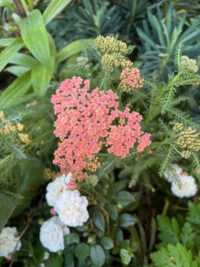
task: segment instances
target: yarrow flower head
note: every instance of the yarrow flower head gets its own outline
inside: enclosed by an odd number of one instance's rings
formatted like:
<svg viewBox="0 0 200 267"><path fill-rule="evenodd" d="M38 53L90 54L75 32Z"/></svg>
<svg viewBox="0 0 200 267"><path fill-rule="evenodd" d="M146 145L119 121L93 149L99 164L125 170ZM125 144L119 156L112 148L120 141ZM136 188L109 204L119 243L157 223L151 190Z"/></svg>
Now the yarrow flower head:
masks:
<svg viewBox="0 0 200 267"><path fill-rule="evenodd" d="M70 181L71 177L71 173L70 172L67 176L64 174L59 177L58 177L52 182L47 185L47 188L46 199L49 206L54 206L56 201L59 196L63 191L68 189L68 187L67 185Z"/></svg>
<svg viewBox="0 0 200 267"><path fill-rule="evenodd" d="M176 137L177 139L177 143L184 152L186 156L187 154L190 156L190 151L194 151L196 152L200 151L200 138L199 134L196 129L189 127L185 129L184 130L184 125L181 123L176 123L173 128L173 130L178 137ZM188 158L185 156L184 156L184 157Z"/></svg>
<svg viewBox="0 0 200 267"><path fill-rule="evenodd" d="M68 79L63 82L60 87L52 97L51 101L54 105L54 111L57 116L55 123L56 128L54 132L56 136L60 138L59 146L54 155L55 155L54 164L58 165L62 169L69 168L76 170L82 170L86 168L88 163L93 158L95 162L95 156L101 149L103 145L107 147L109 153L113 153L117 156L125 157L131 148L133 148L136 142L138 143L137 151L143 151L145 147L150 145L150 135L141 131L140 123L142 120L142 116L136 112L131 112L129 108L127 108L123 111L118 110L118 96L111 90L106 91L108 92L100 91L98 87L90 93L88 92L90 88L89 80L84 81L79 77L73 77L72 79ZM116 120L119 123L116 125Z"/></svg>
<svg viewBox="0 0 200 267"><path fill-rule="evenodd" d="M4 227L1 232L0 237L0 257L6 257L6 258L16 250L18 251L21 247L21 243L19 240L19 238L16 227Z"/></svg>
<svg viewBox="0 0 200 267"><path fill-rule="evenodd" d="M2 120L3 121L5 117L5 115L4 111L0 110L0 120Z"/></svg>
<svg viewBox="0 0 200 267"><path fill-rule="evenodd" d="M70 233L70 231L68 227L63 223L61 222L57 216L53 216L52 218L48 220L43 223L40 229L40 240L43 246L49 250L51 252L56 252L64 249L64 238L63 238L65 235Z"/></svg>
<svg viewBox="0 0 200 267"><path fill-rule="evenodd" d="M140 79L140 73L138 68L126 68L121 72L120 79L121 79L120 86L124 91L130 91L134 89L135 88L141 88L143 85L143 79Z"/></svg>
<svg viewBox="0 0 200 267"><path fill-rule="evenodd" d="M181 66L183 70L188 71L195 73L199 70L198 69L197 61L186 56L182 56L181 59Z"/></svg>
<svg viewBox="0 0 200 267"><path fill-rule="evenodd" d="M68 191L63 191L63 193L59 196L57 200L56 199L55 209L58 214L61 221L68 226L74 227L81 226L88 220L89 216L87 209L88 203L88 199L84 196L80 196L80 194L78 190L71 191L67 190Z"/></svg>
<svg viewBox="0 0 200 267"><path fill-rule="evenodd" d="M104 36L99 36L95 39L94 44L98 50L99 49L103 54L108 53L108 54L115 53L119 53L123 55L127 55L128 53L128 48L126 44L126 43L123 42L116 39L112 36L102 37Z"/></svg>
<svg viewBox="0 0 200 267"><path fill-rule="evenodd" d="M127 46L124 42L117 40L112 36L102 37L104 36L98 36L94 41L94 43L95 47L102 53L101 63L103 70L104 70L111 73L117 68L121 68L122 69L130 67L134 66L133 65L133 63L125 57L129 54L129 50Z"/></svg>

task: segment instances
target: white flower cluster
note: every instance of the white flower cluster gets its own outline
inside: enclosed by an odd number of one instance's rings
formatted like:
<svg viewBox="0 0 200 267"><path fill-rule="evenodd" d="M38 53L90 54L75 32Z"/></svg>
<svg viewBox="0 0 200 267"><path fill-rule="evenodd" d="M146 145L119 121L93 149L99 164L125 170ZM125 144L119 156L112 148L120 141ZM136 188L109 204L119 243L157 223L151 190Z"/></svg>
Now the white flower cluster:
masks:
<svg viewBox="0 0 200 267"><path fill-rule="evenodd" d="M16 250L17 252L21 247L21 243L19 240L19 239L16 227L4 227L0 235L0 257L7 257L11 254Z"/></svg>
<svg viewBox="0 0 200 267"><path fill-rule="evenodd" d="M79 190L71 190L76 185L71 181L71 172L67 176L63 175L59 177L54 181L48 184L47 189L46 197L48 205L53 207L53 208L58 215L53 217L49 220L43 223L40 232L40 240L44 247L48 248L51 252L55 252L64 249L64 241L63 236L69 233L69 229L68 226L73 227L81 226L88 220L89 216L87 209L88 204L88 200L85 196L81 196Z"/></svg>
<svg viewBox="0 0 200 267"><path fill-rule="evenodd" d="M85 69L89 69L90 68L90 64L86 64L88 63L88 58L84 57L80 56L82 57L77 57L77 61L78 65L87 68Z"/></svg>
<svg viewBox="0 0 200 267"><path fill-rule="evenodd" d="M195 182L195 179L191 176L186 175L183 171L178 165L174 164L173 164L170 169L169 169L164 172L164 176L167 181L170 182L171 182L171 190L173 194L180 198L187 197L191 197L195 195L197 191L197 186Z"/></svg>
<svg viewBox="0 0 200 267"><path fill-rule="evenodd" d="M87 57L84 57L80 56L82 57L77 57L77 61L78 65L86 69L87 72L90 68L90 64L87 62L89 61ZM87 74L88 77L92 75L91 74L89 71Z"/></svg>
<svg viewBox="0 0 200 267"><path fill-rule="evenodd" d="M181 66L182 68L191 72L195 73L199 70L198 69L197 61L186 56L182 56L181 59Z"/></svg>

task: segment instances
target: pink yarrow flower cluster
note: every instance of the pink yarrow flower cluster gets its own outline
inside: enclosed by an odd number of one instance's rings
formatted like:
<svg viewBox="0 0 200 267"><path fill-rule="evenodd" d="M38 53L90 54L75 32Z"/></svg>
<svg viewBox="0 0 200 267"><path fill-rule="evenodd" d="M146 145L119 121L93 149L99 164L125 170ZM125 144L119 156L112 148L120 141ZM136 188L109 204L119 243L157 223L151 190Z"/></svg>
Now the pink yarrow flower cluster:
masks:
<svg viewBox="0 0 200 267"><path fill-rule="evenodd" d="M125 68L121 73L120 78L121 80L120 85L124 90L129 91L133 89L134 88L141 88L143 85L143 79L140 79L140 73L138 68Z"/></svg>
<svg viewBox="0 0 200 267"><path fill-rule="evenodd" d="M142 116L136 112L132 112L127 108L123 111L118 110L118 96L111 90L106 91L108 92L100 91L98 87L90 93L90 82L79 77L73 77L62 82L55 95L53 95L51 101L54 105L54 112L57 117L55 124L56 129L55 129L54 133L60 140L58 148L55 152L54 164L58 165L62 169L69 167L77 170L86 168L88 158L89 159L94 158L94 155L100 151L103 145L107 148L108 152L118 156L125 157L136 142L138 143L137 150L139 151L143 151L145 147L150 145L150 134L142 132L140 124L142 120Z"/></svg>

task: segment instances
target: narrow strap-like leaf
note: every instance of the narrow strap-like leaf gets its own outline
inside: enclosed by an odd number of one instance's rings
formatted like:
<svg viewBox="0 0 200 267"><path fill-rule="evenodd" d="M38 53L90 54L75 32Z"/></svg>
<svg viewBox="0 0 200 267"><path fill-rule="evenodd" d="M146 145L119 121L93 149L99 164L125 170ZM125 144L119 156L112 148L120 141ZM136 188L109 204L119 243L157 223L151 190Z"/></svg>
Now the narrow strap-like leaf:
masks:
<svg viewBox="0 0 200 267"><path fill-rule="evenodd" d="M8 64L11 58L22 48L23 44L22 40L21 39L21 38L14 40L13 42L0 53L0 71L2 71L4 67Z"/></svg>

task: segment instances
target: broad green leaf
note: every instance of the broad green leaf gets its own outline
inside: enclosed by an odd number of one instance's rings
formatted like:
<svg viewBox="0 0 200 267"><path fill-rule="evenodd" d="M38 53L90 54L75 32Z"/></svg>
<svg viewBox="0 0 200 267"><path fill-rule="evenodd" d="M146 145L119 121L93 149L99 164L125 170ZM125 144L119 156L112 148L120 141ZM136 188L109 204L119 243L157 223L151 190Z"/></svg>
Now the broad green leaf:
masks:
<svg viewBox="0 0 200 267"><path fill-rule="evenodd" d="M105 262L105 255L104 251L100 245L96 245L91 247L90 255L93 265L91 266L97 267L101 267Z"/></svg>
<svg viewBox="0 0 200 267"><path fill-rule="evenodd" d="M45 267L60 267L64 266L62 264L62 258L57 254L53 253L53 255L52 253L47 261L45 261Z"/></svg>
<svg viewBox="0 0 200 267"><path fill-rule="evenodd" d="M43 14L43 19L44 17L45 24L47 24L57 15L73 0L52 0L51 2L46 9Z"/></svg>
<svg viewBox="0 0 200 267"><path fill-rule="evenodd" d="M0 53L0 71L4 70L3 69L8 63L13 56L22 48L23 44L22 40L20 39L22 38L19 38L14 41Z"/></svg>
<svg viewBox="0 0 200 267"><path fill-rule="evenodd" d="M11 0L0 0L0 7L6 7L12 10L12 11L16 10L14 8L14 5L13 5Z"/></svg>
<svg viewBox="0 0 200 267"><path fill-rule="evenodd" d="M11 73L18 77L22 75L28 71L29 71L29 68L22 66L12 66L8 67L4 70Z"/></svg>
<svg viewBox="0 0 200 267"><path fill-rule="evenodd" d="M115 183L114 182L113 188L115 191L116 192L121 191L123 189L127 186L128 180L126 179L122 179L124 180L119 181Z"/></svg>
<svg viewBox="0 0 200 267"><path fill-rule="evenodd" d="M116 221L118 218L118 211L117 206L113 205L109 205L108 209L110 217L114 220Z"/></svg>
<svg viewBox="0 0 200 267"><path fill-rule="evenodd" d="M67 234L64 239L65 239L65 244L68 245L75 243L79 244L78 243L80 242L80 238L78 234L76 233L69 233L71 234Z"/></svg>
<svg viewBox="0 0 200 267"><path fill-rule="evenodd" d="M115 239L117 244L121 243L124 239L123 231L119 228L116 230L115 237Z"/></svg>
<svg viewBox="0 0 200 267"><path fill-rule="evenodd" d="M75 248L75 254L78 259L82 262L85 262L86 258L88 257L90 253L90 249L88 245L84 243L82 243L78 244Z"/></svg>
<svg viewBox="0 0 200 267"><path fill-rule="evenodd" d="M11 216L18 203L20 199L20 196L16 195L12 194L14 193L6 192L2 191L1 193L0 191L0 201L1 205L0 206L0 232L1 230L7 222L8 220Z"/></svg>
<svg viewBox="0 0 200 267"><path fill-rule="evenodd" d="M15 211L15 215L16 214L22 211L25 207L29 205L32 198L37 192L38 187L44 182L43 175L43 167L38 159L29 157L29 158L24 159L20 160L14 169L14 176L16 184L17 192L19 194L23 196L24 197L22 201L21 200Z"/></svg>
<svg viewBox="0 0 200 267"><path fill-rule="evenodd" d="M130 226L134 225L136 222L136 220L131 214L125 213L123 214L119 217L119 222L120 226L124 228L128 228Z"/></svg>
<svg viewBox="0 0 200 267"><path fill-rule="evenodd" d="M32 10L34 6L34 0L27 0L27 1L30 6Z"/></svg>
<svg viewBox="0 0 200 267"><path fill-rule="evenodd" d="M25 0L22 0L20 1L24 10L26 14L27 16L29 12L28 7L28 6Z"/></svg>
<svg viewBox="0 0 200 267"><path fill-rule="evenodd" d="M35 94L39 96L43 96L46 92L48 86L51 80L53 72L52 74L52 71L51 66L48 68L44 67L39 61L32 70L31 75L31 79L33 87Z"/></svg>
<svg viewBox="0 0 200 267"><path fill-rule="evenodd" d="M2 38L4 39L0 39L0 47L7 47L8 46L16 40L18 39L15 38Z"/></svg>
<svg viewBox="0 0 200 267"><path fill-rule="evenodd" d="M50 49L51 56L52 54L55 59L57 55L57 51L55 42L52 36L48 33L48 38Z"/></svg>
<svg viewBox="0 0 200 267"><path fill-rule="evenodd" d="M116 199L117 203L122 205L125 206L129 205L130 204L135 201L135 200L134 196L130 193L126 191L122 191L118 193Z"/></svg>
<svg viewBox="0 0 200 267"><path fill-rule="evenodd" d="M99 210L95 212L94 215L94 222L95 226L101 230L103 233L104 231L105 224L104 221L104 217L101 211L99 211Z"/></svg>
<svg viewBox="0 0 200 267"><path fill-rule="evenodd" d="M58 52L56 59L57 62L59 63L63 61L76 54L80 53L80 52L85 50L89 45L89 44L93 42L93 39L85 39L81 40L78 40L74 41L67 45L62 49Z"/></svg>
<svg viewBox="0 0 200 267"><path fill-rule="evenodd" d="M120 256L123 264L128 265L131 261L132 255L129 254L128 250L124 249L121 249L120 252Z"/></svg>
<svg viewBox="0 0 200 267"><path fill-rule="evenodd" d="M67 267L75 267L74 257L72 253L71 254L70 250L66 250L65 248L64 254L65 262L64 266Z"/></svg>
<svg viewBox="0 0 200 267"><path fill-rule="evenodd" d="M52 62L51 61L49 45L48 41L48 37L43 18L39 10L35 10L31 12L29 16L25 18L20 21L20 27L22 38L25 44L30 51L34 56L36 58L45 66L47 67L51 66Z"/></svg>
<svg viewBox="0 0 200 267"><path fill-rule="evenodd" d="M23 66L28 68L30 69L34 68L32 67L37 63L37 59L36 61L32 56L21 53L16 53L11 59L9 62L10 63Z"/></svg>
<svg viewBox="0 0 200 267"><path fill-rule="evenodd" d="M114 246L113 242L111 238L105 236L104 238L103 236L103 240L102 238L101 243L104 248L104 249L108 250L113 248Z"/></svg>
<svg viewBox="0 0 200 267"><path fill-rule="evenodd" d="M11 85L6 88L0 96L0 107L3 108L7 107L11 105L16 102L19 98L27 93L31 87L31 82L30 71L29 71L16 79Z"/></svg>

